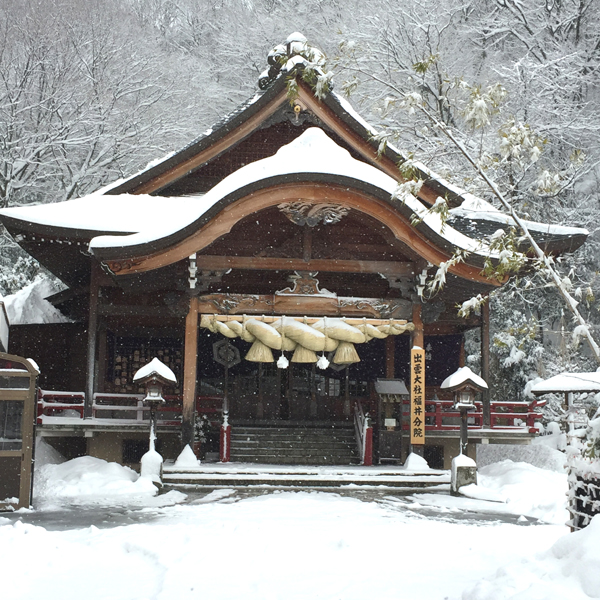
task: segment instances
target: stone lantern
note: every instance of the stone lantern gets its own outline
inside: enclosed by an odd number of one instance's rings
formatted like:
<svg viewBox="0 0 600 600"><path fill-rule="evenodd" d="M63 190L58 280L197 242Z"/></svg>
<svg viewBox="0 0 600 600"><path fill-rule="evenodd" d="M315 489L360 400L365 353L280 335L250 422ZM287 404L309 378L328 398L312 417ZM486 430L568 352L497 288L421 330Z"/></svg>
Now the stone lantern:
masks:
<svg viewBox="0 0 600 600"><path fill-rule="evenodd" d="M476 462L467 457L468 433L468 426L467 415L469 411L475 410L475 398L476 394L488 388L487 383L479 376L474 373L467 367L461 367L442 382L440 388L454 393L454 407L460 411L461 419L460 442L460 454L452 460L451 492L456 495L460 487L477 482Z"/></svg>
<svg viewBox="0 0 600 600"><path fill-rule="evenodd" d="M146 397L142 400L150 409L150 430L149 451L141 457L141 476L150 478L158 487L162 486L161 478L163 458L155 449L156 431L156 410L166 402L163 396L163 387L176 385L177 380L172 370L158 359L154 358L151 362L138 370L133 377L133 382L146 387Z"/></svg>

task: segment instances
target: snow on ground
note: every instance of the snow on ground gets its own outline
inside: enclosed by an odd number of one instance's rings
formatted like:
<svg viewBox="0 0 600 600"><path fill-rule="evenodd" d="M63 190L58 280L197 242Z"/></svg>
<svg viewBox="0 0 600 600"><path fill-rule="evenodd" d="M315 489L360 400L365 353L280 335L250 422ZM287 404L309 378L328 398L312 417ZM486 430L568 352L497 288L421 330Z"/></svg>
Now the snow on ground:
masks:
<svg viewBox="0 0 600 600"><path fill-rule="evenodd" d="M570 518L566 508L567 478L566 472L555 472L538 468L526 463L515 463L509 459L478 469L478 486L467 486L460 490L467 498L449 496L441 494L415 494L411 497L420 504L458 510L471 510L499 514L513 514L536 519L547 523L564 524Z"/></svg>
<svg viewBox="0 0 600 600"><path fill-rule="evenodd" d="M43 510L55 510L65 505L107 505L164 506L185 500L185 495L175 490L156 498L158 490L151 479L141 477L130 468L89 456L84 456L67 461L40 437L36 444L36 466L34 478L34 506Z"/></svg>
<svg viewBox="0 0 600 600"><path fill-rule="evenodd" d="M87 457L57 464L61 458L46 449L38 450L36 510L0 520L0 575L2 598L17 600L74 600L219 599L382 599L403 598L411 600L575 600L600 597L600 518L582 532L569 535L558 509L564 510L565 475L526 464L504 461L479 470L479 488L495 492L504 503L453 497L437 492L406 497L394 490L357 490L334 492L220 489L193 495L185 502L180 491L158 496L129 469ZM77 512L105 503L123 507L139 517L137 523L103 528L70 525ZM478 516L469 512L471 502L479 502L479 511L494 506L512 514L517 505L521 514L545 517L550 523ZM73 505L63 509L65 525L56 531L23 522L34 513L55 510L60 504ZM445 498L454 503L451 508L423 508L425 498ZM174 493L169 507L151 503Z"/></svg>
<svg viewBox="0 0 600 600"><path fill-rule="evenodd" d="M512 523L480 526L422 518L398 509L331 493L298 491L267 494L239 501L181 505L163 509L162 520L111 529L86 528L52 533L40 527L20 524L0 527L0 548L11 548L0 564L0 575L10 573L10 578L3 577L5 597L17 600L40 598L47 600L166 599L218 598L237 599L325 599L404 598L414 600L459 599L464 588L475 586L482 578L492 576L498 566L517 559L523 561L556 541L566 530L558 526L521 527Z"/></svg>
<svg viewBox="0 0 600 600"><path fill-rule="evenodd" d="M600 598L600 517L595 517L586 529L562 537L555 542L551 548L498 568L493 574L483 579L463 594L463 600L498 600L502 599L523 600L575 600L593 598Z"/></svg>

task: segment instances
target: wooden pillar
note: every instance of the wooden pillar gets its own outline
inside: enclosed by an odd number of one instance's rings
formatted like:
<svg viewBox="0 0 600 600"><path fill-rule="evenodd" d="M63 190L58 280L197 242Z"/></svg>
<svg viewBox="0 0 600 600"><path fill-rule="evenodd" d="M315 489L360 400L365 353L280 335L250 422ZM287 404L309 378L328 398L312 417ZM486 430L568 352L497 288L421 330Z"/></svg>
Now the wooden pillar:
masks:
<svg viewBox="0 0 600 600"><path fill-rule="evenodd" d="M391 379L395 378L395 336L389 335L385 340L386 366L386 378Z"/></svg>
<svg viewBox="0 0 600 600"><path fill-rule="evenodd" d="M490 382L490 308L489 304L490 300L488 295L487 301L482 305L481 324L481 376L489 387L482 392L483 420L483 424L484 428L491 428Z"/></svg>
<svg viewBox="0 0 600 600"><path fill-rule="evenodd" d="M424 349L424 333L423 324L421 316L422 304L413 304L412 319L415 328L412 333L412 347L417 346Z"/></svg>
<svg viewBox="0 0 600 600"><path fill-rule="evenodd" d="M106 392L107 359L108 345L106 324L104 322L100 322L98 329L98 362L97 360L98 368L96 371L96 387L99 392Z"/></svg>
<svg viewBox="0 0 600 600"><path fill-rule="evenodd" d="M96 360L97 334L98 322L98 308L99 290L100 264L93 260L91 267L88 325L87 359L86 380L86 390L84 416L86 418L92 418L93 395L95 390Z"/></svg>
<svg viewBox="0 0 600 600"><path fill-rule="evenodd" d="M198 324L198 298L193 296L190 300L189 311L185 321L184 355L183 392L182 424L181 435L182 448L189 444L193 448L194 436L195 402L196 396L197 362Z"/></svg>

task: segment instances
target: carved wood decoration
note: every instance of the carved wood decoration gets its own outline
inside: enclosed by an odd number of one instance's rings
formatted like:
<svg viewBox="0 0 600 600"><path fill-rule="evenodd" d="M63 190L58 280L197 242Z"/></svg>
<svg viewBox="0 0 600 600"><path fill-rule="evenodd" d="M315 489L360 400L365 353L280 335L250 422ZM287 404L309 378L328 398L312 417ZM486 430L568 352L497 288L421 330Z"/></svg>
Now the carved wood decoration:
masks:
<svg viewBox="0 0 600 600"><path fill-rule="evenodd" d="M338 223L341 219L349 213L349 209L342 205L331 203L314 204L310 202L300 200L295 202L282 203L278 205L279 210L292 222L297 225L302 226L314 227L320 223L327 225Z"/></svg>
<svg viewBox="0 0 600 600"><path fill-rule="evenodd" d="M198 297L199 307L199 312L209 314L236 315L272 315L279 314L303 316L308 315L313 315L339 317L343 316L350 317L409 319L412 314L412 302L401 299L355 298L320 295L311 296L291 295L212 294Z"/></svg>
<svg viewBox="0 0 600 600"><path fill-rule="evenodd" d="M328 291L319 289L319 282L316 278L317 272L300 271L296 271L295 274L290 276L289 280L294 284L293 288L286 288L283 290L277 291L275 295L319 295L331 297L335 297L337 295Z"/></svg>

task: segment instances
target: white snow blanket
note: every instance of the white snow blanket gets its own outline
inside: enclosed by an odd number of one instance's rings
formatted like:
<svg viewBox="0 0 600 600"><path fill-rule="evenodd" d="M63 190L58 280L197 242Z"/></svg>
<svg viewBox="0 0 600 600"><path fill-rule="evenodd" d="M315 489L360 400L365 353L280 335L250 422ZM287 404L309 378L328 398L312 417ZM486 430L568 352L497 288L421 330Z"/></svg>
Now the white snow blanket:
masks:
<svg viewBox="0 0 600 600"><path fill-rule="evenodd" d="M37 324L63 323L71 321L44 298L57 292L58 290L50 280L39 277L26 287L11 295L5 297L4 301L7 312L10 325Z"/></svg>

